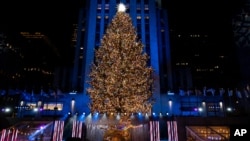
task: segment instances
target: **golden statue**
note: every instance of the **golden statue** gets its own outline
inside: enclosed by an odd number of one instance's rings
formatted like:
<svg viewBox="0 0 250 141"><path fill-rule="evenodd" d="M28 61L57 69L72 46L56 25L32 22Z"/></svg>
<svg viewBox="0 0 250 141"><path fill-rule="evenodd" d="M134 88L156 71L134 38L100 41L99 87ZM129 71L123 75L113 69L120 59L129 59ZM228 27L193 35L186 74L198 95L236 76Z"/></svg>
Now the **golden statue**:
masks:
<svg viewBox="0 0 250 141"><path fill-rule="evenodd" d="M128 129L134 128L138 128L143 126L141 125L132 125L131 120L128 118L122 118L117 125L110 125L109 127L106 131L104 135L104 141L130 141L131 139L130 130Z"/></svg>

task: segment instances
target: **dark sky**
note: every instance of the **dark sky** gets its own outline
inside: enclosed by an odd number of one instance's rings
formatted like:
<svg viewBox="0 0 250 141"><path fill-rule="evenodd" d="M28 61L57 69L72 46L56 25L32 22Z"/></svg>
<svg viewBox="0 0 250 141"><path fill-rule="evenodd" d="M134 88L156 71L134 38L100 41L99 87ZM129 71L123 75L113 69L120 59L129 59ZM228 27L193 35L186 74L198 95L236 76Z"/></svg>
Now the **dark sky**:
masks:
<svg viewBox="0 0 250 141"><path fill-rule="evenodd" d="M77 0L66 0L58 2L58 1L54 2L38 0L32 1L19 1L9 0L6 2L0 1L0 31L9 33L24 32L41 32L53 40L60 40L60 37L64 42L66 34L71 34L72 30L72 23L77 23L78 10L80 6L80 2ZM54 41L57 42L59 41Z"/></svg>
<svg viewBox="0 0 250 141"><path fill-rule="evenodd" d="M19 1L9 0L6 2L0 1L0 7L1 25L6 23L5 28L16 30L14 29L19 28L29 28L33 27L36 31L37 28L47 28L51 26L59 25L70 20L76 16L75 14L78 8L81 3L80 0L66 0L58 2L54 2L38 0L32 1ZM183 25L183 28L190 23L196 22L195 27L199 24L200 25L204 25L214 19L218 20L223 19L224 16L228 16L231 9L241 4L243 0L182 0L163 0L162 4L169 9L171 19L173 16L174 22L180 22L176 24ZM9 24L13 25L15 27L9 27ZM181 22L185 19L185 23Z"/></svg>
<svg viewBox="0 0 250 141"><path fill-rule="evenodd" d="M70 24L76 20L78 7L79 7L78 0L69 1L71 0L66 0L58 2L52 2L39 0L31 1L16 1L10 0L6 2L1 1L0 4L0 30L9 32L24 31L42 31L59 35L61 35L56 32L61 31L62 35L62 29L69 24Z"/></svg>
<svg viewBox="0 0 250 141"><path fill-rule="evenodd" d="M234 13L238 11L239 7L242 7L242 2L243 4L245 0L170 0L166 2L163 2L165 6L168 9L169 13L169 21L171 24L171 26L177 30L192 31L205 31L216 32L220 29L224 28L225 24L231 24L231 20Z"/></svg>
<svg viewBox="0 0 250 141"><path fill-rule="evenodd" d="M50 36L56 36L60 37L65 31L66 33L69 31L63 29L69 26L72 22L76 23L78 9L82 3L81 0L74 0L54 1L56 2L38 0L30 1L19 1L9 0L6 2L0 1L0 31L9 31L13 32L20 31L41 31L52 34ZM222 33L225 26L225 23L231 22L231 14L246 0L163 0L162 4L168 9L170 26L176 30L184 31L188 30L195 31L204 31L217 32L220 28Z"/></svg>
<svg viewBox="0 0 250 141"><path fill-rule="evenodd" d="M31 58L38 58L36 59L26 59L30 61L45 60L42 58L54 58L50 61L46 61L52 64L57 63L63 62L64 63L69 60L70 54L70 39L72 36L72 29L73 31L72 23L77 23L78 9L80 5L79 1L75 0L72 1L68 0L61 1L57 3L55 1L54 3L46 1L39 0L31 1L19 1L9 0L6 2L0 1L0 32L4 32L7 36L8 40L13 45L22 49L25 53L30 54ZM40 32L47 37L45 41L40 43L33 40L25 40L20 36L19 32Z"/></svg>

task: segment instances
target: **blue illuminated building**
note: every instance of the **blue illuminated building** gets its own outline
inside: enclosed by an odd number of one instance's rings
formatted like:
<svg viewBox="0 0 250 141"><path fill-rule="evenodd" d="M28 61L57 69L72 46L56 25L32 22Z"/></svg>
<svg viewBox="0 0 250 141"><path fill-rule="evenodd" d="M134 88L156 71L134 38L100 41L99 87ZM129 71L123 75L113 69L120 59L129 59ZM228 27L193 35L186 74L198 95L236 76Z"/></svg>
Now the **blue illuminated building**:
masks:
<svg viewBox="0 0 250 141"><path fill-rule="evenodd" d="M89 86L87 83L90 70L90 66L93 61L94 57L94 49L100 47L100 41L102 37L105 33L107 26L110 22L115 14L117 10L117 5L121 2L125 3L127 7L127 11L130 15L133 20L133 25L137 28L138 37L142 42L145 46L145 50L150 56L150 65L153 67L154 71L155 78L158 78L154 82L155 87L154 92L156 99L160 99L161 87L168 87L169 89L173 89L170 54L169 33L169 29L168 25L167 14L165 10L161 9L161 2L153 0L145 0L135 1L131 0L123 1L109 0L111 1L99 0L92 0L88 2L87 7L80 10L79 17L78 29L77 34L77 39L75 51L75 55L72 79L72 89L81 91L86 95L86 90ZM167 73L168 79L164 80L160 77L165 73ZM167 71L163 70L162 66L167 66ZM157 103L154 107L160 107ZM158 108L153 110L160 112Z"/></svg>
<svg viewBox="0 0 250 141"><path fill-rule="evenodd" d="M87 95L86 90L89 86L87 82L89 80L90 66L94 59L94 50L100 46L100 41L105 33L107 26L111 21L116 12L118 3L123 2L128 7L127 12L131 16L133 23L137 30L138 37L145 46L145 52L149 54L150 58L149 65L153 67L155 80L153 93L156 99L151 112L151 117L161 121L160 116L168 120L173 119L179 120L178 130L179 134L184 135L186 130L186 125L200 125L204 126L213 125L229 125L238 124L236 120L230 117L245 117L249 116L250 96L250 86L238 89L232 88L218 88L206 87L202 85L197 89L193 88L193 78L190 66L184 59L183 64L178 62L178 56L173 57L172 51L170 47L170 30L168 22L168 14L166 10L161 7L161 0L91 0L86 2L79 12L79 16L76 33L77 37L75 41L74 57L71 75L70 86L72 92L55 92L52 94L38 94L22 93L20 100L16 107L17 117L59 117L63 119L70 115L77 115L79 120L83 120L89 115L91 115L88 105L90 102L89 96ZM162 138L166 139L164 127L166 125L165 120L160 132L164 132ZM185 47L185 42L180 38L176 40L181 42L172 45L178 44ZM137 113L138 116L145 115L148 113ZM197 64L205 62L199 59ZM200 35L191 35L194 37L200 37ZM203 69L196 68L203 73ZM174 61L176 66L171 66ZM180 87L191 88L189 89L183 89ZM92 117L98 118L98 114ZM178 35L179 38L184 35ZM229 120L220 120L227 118ZM176 58L173 62L172 58ZM195 83L202 81L201 79ZM205 72L203 75L207 75Z"/></svg>
<svg viewBox="0 0 250 141"><path fill-rule="evenodd" d="M137 30L138 37L145 46L145 52L149 53L150 58L149 65L153 66L155 80L153 93L156 99L152 112L157 115L162 114L170 116L219 116L223 117L232 113L227 113L227 109L233 108L239 114L246 114L250 112L246 110L249 105L249 100L243 101L244 98L249 99L249 87L237 89L224 87L224 89L206 87L202 87L190 89L183 88L192 88L194 77L191 71L191 65L186 65L185 60L184 63L179 62L177 54L172 54L174 49L172 45L178 46L176 42L178 42L179 46L183 46L187 43L185 39L179 38L172 44L170 50L170 30L168 22L168 14L165 8L161 8L161 1L151 0L125 0L121 1L113 0L91 0L84 4L85 7L80 8L76 33L74 53L74 58L70 76L63 75L62 77L56 74L55 79L55 83L63 83L63 85L70 83L70 88L74 91L70 94L66 91L61 92L59 91L50 92L46 95L38 94L23 93L17 107L19 112L19 116L32 115L34 114L31 109L42 107L41 115L48 116L54 115L54 108L56 103L57 115L63 115L69 112L74 113L89 113L88 105L90 101L86 91L89 86L87 82L90 71L90 66L94 58L94 49L100 47L100 41L105 33L107 26L111 21L117 10L117 5L121 2L126 3L127 11L132 19L133 23ZM73 112L70 102L74 98L75 104ZM191 35L196 38L192 40L198 39L199 35ZM196 69L202 71L203 75L208 75L201 69ZM188 48L184 52L189 55ZM229 96L231 91L233 91L233 96ZM177 37L184 37L180 33ZM180 86L184 89L175 89ZM70 79L70 81L66 83L66 79ZM239 91L242 96L237 95ZM202 60L197 60L203 64ZM175 33L172 37L176 38ZM39 100L41 102L38 107ZM21 105L21 100L24 103ZM176 60L170 60L174 58Z"/></svg>
<svg viewBox="0 0 250 141"><path fill-rule="evenodd" d="M100 41L105 33L107 26L111 21L117 10L117 5L121 2L126 3L127 11L132 18L133 24L137 30L138 37L145 46L145 50L150 56L150 64L153 68L155 77L154 85L155 87L153 92L156 99L156 102L153 107L152 112L159 113L166 113L171 115L192 116L224 116L226 107L225 106L232 107L236 100L230 100L234 97L227 97L229 88L235 92L234 88L223 87L223 95L220 87L208 87L201 85L207 83L205 77L209 77L212 79L211 75L218 76L218 72L225 71L220 68L217 70L211 72L210 66L204 69L210 71L205 76L202 71L201 75L195 75L201 73L199 71L195 74L192 71L202 66L200 62L205 61L201 59L194 60L200 63L193 62L188 64L188 59L180 61L183 56L179 57L178 54L181 51L177 51L171 47L170 49L170 30L168 20L169 20L167 10L161 7L162 0L139 0L135 1L131 0L122 0L124 1L111 0L107 1L103 0L94 0L86 2L86 7L80 8L79 15L77 33L77 38L75 48L75 53L74 64L72 74L71 86L73 90L76 90L86 98L86 90L89 86L87 82L90 71L90 66L94 58L94 49L100 47ZM183 53L191 54L185 44L188 44L185 39L179 38L172 45L177 45L186 47ZM207 40L206 35L191 35L188 37L195 37L191 39L191 46L193 41L199 38L201 43ZM84 107L80 101L86 101L86 99L80 100L82 96L78 96L76 103L81 104L75 107ZM203 109L209 109L208 111L204 112L199 111L203 105ZM172 108L169 108L169 101L173 102ZM221 81L214 79L214 81L219 81L222 87L224 81ZM196 81L195 78L204 78L204 82L200 79ZM197 85L196 83L200 84L197 89L192 85ZM175 50L175 56L171 56L173 52L171 49ZM223 102L223 107L219 106L221 102ZM180 36L185 36L179 33L178 37ZM186 89L179 89L179 86ZM172 38L176 38L174 33ZM204 46L203 44L195 46ZM215 64L219 61L213 61ZM204 101L207 105L204 107ZM184 48L176 48L180 50ZM215 89L215 93L211 92ZM211 48L206 49L211 51ZM202 56L206 58L208 56ZM170 59L175 58L175 60Z"/></svg>

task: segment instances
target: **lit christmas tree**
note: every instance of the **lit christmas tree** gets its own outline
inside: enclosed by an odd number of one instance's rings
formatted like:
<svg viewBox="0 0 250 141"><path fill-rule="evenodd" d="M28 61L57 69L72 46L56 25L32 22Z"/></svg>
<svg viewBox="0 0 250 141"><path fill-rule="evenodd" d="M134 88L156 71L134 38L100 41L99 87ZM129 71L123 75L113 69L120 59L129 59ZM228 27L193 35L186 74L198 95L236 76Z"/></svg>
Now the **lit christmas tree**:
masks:
<svg viewBox="0 0 250 141"><path fill-rule="evenodd" d="M132 20L129 15L125 12L126 8L123 4L119 4L118 11L114 17L106 30L106 34L102 38L100 47L95 51L95 58L90 75L90 83L91 87L86 90L90 96L91 100L90 108L91 112L110 113L119 113L123 114L128 113L135 113L139 112L144 113L150 113L152 105L152 90L151 92L153 82L152 77L152 68L146 64L149 58L149 57L143 50L144 46L139 40L138 42L136 31L132 24Z"/></svg>

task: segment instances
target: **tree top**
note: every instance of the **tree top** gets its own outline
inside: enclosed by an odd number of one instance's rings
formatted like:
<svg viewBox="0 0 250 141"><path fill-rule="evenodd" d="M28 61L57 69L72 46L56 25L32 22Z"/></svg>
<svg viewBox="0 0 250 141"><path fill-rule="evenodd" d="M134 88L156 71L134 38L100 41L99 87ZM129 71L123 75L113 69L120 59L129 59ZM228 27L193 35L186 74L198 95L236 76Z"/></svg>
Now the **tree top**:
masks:
<svg viewBox="0 0 250 141"><path fill-rule="evenodd" d="M119 3L118 6L118 12L125 12L126 11L126 7L123 3Z"/></svg>

